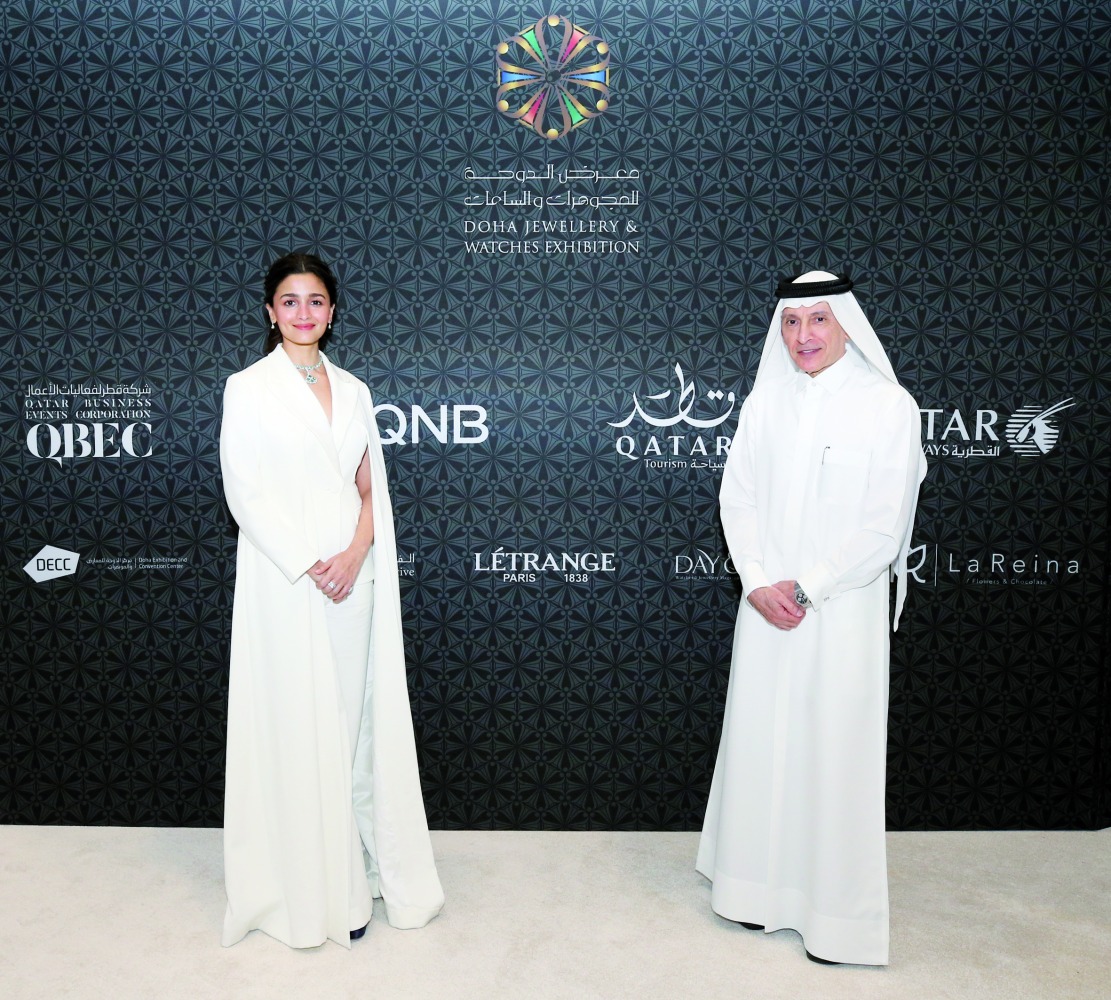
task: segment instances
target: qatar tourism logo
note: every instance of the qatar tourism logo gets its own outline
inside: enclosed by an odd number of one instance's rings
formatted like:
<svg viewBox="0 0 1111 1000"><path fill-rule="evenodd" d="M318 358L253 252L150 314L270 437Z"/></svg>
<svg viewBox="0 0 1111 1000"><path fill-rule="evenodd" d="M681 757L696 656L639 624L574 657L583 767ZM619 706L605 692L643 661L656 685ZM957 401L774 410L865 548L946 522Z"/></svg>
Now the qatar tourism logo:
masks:
<svg viewBox="0 0 1111 1000"><path fill-rule="evenodd" d="M540 19L531 27L500 43L496 48L496 107L501 114L531 129L538 135L549 140L561 138L588 120L604 112L609 106L609 45L600 38L590 34L563 16L551 15Z"/></svg>
<svg viewBox="0 0 1111 1000"><path fill-rule="evenodd" d="M719 470L724 466L732 436L724 427L733 415L737 404L736 393L715 388L700 394L693 379L689 381L678 361L672 369L677 385L675 389L666 388L641 398L633 391L631 409L622 419L607 422L609 426L623 432L615 437L615 451L627 460L642 461L652 469L704 468ZM695 410L706 414L696 417Z"/></svg>

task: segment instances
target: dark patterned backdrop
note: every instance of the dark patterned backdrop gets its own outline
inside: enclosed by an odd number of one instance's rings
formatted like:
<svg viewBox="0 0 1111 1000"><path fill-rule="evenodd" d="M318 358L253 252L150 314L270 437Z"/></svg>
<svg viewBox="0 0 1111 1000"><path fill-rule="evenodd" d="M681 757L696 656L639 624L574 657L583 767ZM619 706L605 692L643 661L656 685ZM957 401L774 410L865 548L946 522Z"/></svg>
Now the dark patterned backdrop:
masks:
<svg viewBox="0 0 1111 1000"><path fill-rule="evenodd" d="M1091 827L1111 824L1108 531L1109 366L1105 333L1111 162L1107 67L1111 62L1111 8L1105 2L666 2L611 0L540 7L500 0L7 2L1 6L0 63L6 336L2 339L3 600L0 604L0 822L219 825L234 531L222 499L216 449L222 380L260 354L260 272L280 251L309 248L335 262L343 294L333 357L368 380L380 405L398 515L413 704L430 820L437 827L695 828L700 825L720 724L737 590L715 514L720 465L765 332L774 278L801 266L848 267L902 377L920 402L931 464L918 518L915 584L893 650L888 822L893 827ZM585 120L551 141L515 120L535 82L496 110L498 42L531 68L517 35L554 13L593 35L560 77ZM542 22L535 46L554 51L565 27Z"/></svg>

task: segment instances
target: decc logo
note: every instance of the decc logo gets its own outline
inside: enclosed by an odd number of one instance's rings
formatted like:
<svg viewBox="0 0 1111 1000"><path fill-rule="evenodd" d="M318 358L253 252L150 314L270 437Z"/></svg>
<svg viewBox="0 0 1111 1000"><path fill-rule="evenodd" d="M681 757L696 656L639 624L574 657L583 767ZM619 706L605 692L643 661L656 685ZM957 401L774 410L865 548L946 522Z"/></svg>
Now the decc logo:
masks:
<svg viewBox="0 0 1111 1000"><path fill-rule="evenodd" d="M76 572L80 557L77 553L46 545L24 566L24 570L35 582L40 583L59 578L72 575Z"/></svg>

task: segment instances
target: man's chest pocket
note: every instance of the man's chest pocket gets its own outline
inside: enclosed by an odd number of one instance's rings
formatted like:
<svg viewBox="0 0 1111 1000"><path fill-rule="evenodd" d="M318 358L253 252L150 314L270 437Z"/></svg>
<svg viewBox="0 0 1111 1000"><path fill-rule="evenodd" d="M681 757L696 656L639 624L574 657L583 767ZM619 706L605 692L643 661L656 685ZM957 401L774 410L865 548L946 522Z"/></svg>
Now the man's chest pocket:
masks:
<svg viewBox="0 0 1111 1000"><path fill-rule="evenodd" d="M867 484L870 452L828 445L824 450L819 471L818 492L820 502L825 504L856 506L862 501Z"/></svg>

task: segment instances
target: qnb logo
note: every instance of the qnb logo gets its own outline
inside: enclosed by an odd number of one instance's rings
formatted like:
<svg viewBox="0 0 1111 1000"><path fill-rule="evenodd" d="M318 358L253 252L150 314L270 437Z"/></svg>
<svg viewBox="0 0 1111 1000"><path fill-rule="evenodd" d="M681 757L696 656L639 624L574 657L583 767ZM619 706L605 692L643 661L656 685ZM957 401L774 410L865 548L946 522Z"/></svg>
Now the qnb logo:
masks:
<svg viewBox="0 0 1111 1000"><path fill-rule="evenodd" d="M381 404L374 407L375 416L379 417L384 413L390 414L394 421L394 426L384 426L379 420L379 428L383 445L419 444L423 436L430 435L442 444L452 443L466 445L480 444L489 438L488 413L485 407L479 405L457 404L453 405L441 404L435 420L421 405L412 404L408 413L398 406L391 404Z"/></svg>
<svg viewBox="0 0 1111 1000"><path fill-rule="evenodd" d="M37 583L42 583L51 580L75 574L80 557L78 553L61 549L47 544L22 568Z"/></svg>
<svg viewBox="0 0 1111 1000"><path fill-rule="evenodd" d="M1060 432L1051 418L1062 411L1074 405L1074 399L1070 398L1043 409L1036 406L1022 408L1015 411L1006 424L1005 433L1007 440L1015 452L1023 456L1045 455L1054 448L1058 440Z"/></svg>
<svg viewBox="0 0 1111 1000"><path fill-rule="evenodd" d="M609 108L609 48L606 42L574 24L566 17L551 15L540 19L531 27L500 43L496 49L497 108L500 113L549 140L558 139Z"/></svg>

